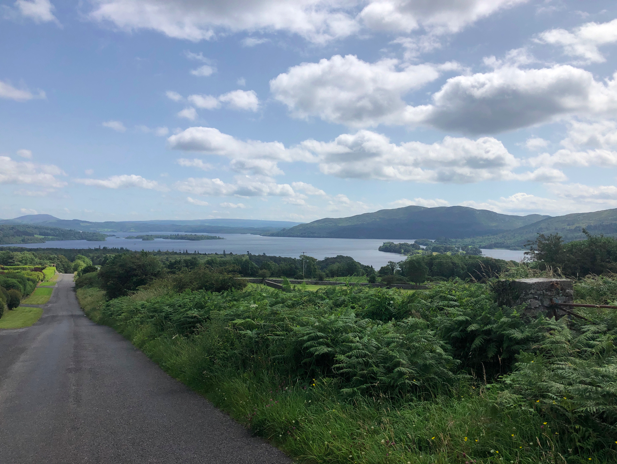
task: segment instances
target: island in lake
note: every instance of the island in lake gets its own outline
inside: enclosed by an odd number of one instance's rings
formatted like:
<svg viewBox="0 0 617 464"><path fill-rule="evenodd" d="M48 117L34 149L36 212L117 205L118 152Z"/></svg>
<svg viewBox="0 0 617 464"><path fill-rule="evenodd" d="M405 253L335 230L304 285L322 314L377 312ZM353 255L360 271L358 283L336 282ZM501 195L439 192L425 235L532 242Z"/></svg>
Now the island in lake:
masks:
<svg viewBox="0 0 617 464"><path fill-rule="evenodd" d="M224 238L217 236L194 234L161 234L159 235L144 235L128 236L124 238L129 239L140 239L144 241L150 241L155 239L180 240L196 241L209 240L218 240Z"/></svg>

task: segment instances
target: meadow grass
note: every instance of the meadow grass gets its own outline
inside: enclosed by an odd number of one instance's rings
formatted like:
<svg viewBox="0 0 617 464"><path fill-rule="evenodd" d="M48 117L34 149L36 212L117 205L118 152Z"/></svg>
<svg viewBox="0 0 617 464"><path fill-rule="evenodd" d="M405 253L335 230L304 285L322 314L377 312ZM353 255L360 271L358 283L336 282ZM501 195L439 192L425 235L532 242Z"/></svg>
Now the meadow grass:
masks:
<svg viewBox="0 0 617 464"><path fill-rule="evenodd" d="M5 311L3 316L0 319L0 329L16 329L30 327L38 321L43 312L42 308L19 307L11 311Z"/></svg>
<svg viewBox="0 0 617 464"><path fill-rule="evenodd" d="M599 463L615 462L612 450L567 450L572 440L559 425L557 417L547 416L546 409L516 397L504 385L470 377L462 377L445 393L434 392L424 399L387 397L378 393L357 395L344 394L331 377L318 377L313 379L281 374L279 356L271 357L259 349L247 353L252 360L241 369L216 360L222 352L213 348L226 340L233 354L259 345L235 345L229 337L241 333L250 340L251 336L266 340L254 326L238 319L227 325L211 321L190 335L183 335L176 329L162 330L160 323L144 312L157 289L143 290L128 298L107 303L121 312L111 319L109 309L101 310L105 304L105 292L95 288L77 289L78 298L87 315L96 322L109 325L123 335L168 373L203 395L257 435L262 436L301 463L376 463L461 464L466 463L569 464L586 462ZM252 283L249 287L263 294L281 295L278 291ZM330 296L334 299L345 296L344 288ZM400 290L389 290L382 295L404 295ZM259 319L265 315L257 305L252 305ZM292 317L293 308L289 306L282 311ZM165 311L171 301L167 301L157 308ZM248 308L241 315L250 319ZM180 311L179 307L167 314L172 315ZM226 310L216 304L215 311ZM273 329L273 335L280 336L280 332ZM243 297L235 304L242 305Z"/></svg>
<svg viewBox="0 0 617 464"><path fill-rule="evenodd" d="M23 304L38 305L42 305L48 302L53 292L53 288L49 287L38 287L29 297L22 301Z"/></svg>

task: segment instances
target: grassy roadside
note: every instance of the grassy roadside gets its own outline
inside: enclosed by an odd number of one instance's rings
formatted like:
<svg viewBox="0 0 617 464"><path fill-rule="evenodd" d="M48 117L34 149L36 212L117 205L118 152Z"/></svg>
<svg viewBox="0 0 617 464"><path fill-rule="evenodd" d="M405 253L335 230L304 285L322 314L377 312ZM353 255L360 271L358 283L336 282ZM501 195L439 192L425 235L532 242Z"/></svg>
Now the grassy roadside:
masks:
<svg viewBox="0 0 617 464"><path fill-rule="evenodd" d="M58 283L55 281L44 281L39 284L39 287L52 287L56 285Z"/></svg>
<svg viewBox="0 0 617 464"><path fill-rule="evenodd" d="M38 287L29 297L22 301L22 304L37 305L42 305L48 302L53 292L53 287Z"/></svg>
<svg viewBox="0 0 617 464"><path fill-rule="evenodd" d="M30 327L38 321L43 312L43 308L19 307L11 311L6 311L0 320L0 329L16 329Z"/></svg>
<svg viewBox="0 0 617 464"><path fill-rule="evenodd" d="M112 319L103 312L104 292L96 288L77 289L78 298L87 315L96 322L109 325L122 334L172 376L202 394L256 434L269 440L298 461L305 463L417 463L421 464L506 463L528 464L553 463L611 462L612 454L581 453L575 456L562 457L564 432L556 427L557 420L543 417L536 406L530 407L496 385L485 386L476 379L460 381L449 395L432 394L428 401L417 400L405 402L388 399L381 395L343 396L328 378L306 379L282 375L276 369L278 356L266 357L259 349L249 352L251 360L244 368L228 366L213 347L230 340L236 330L259 339L260 331L251 329L248 320L236 320L229 326L210 320L208 329L191 336L183 336L171 330L161 331L161 319L145 310L154 299L153 290L142 291L129 298L114 301L118 316ZM248 346L230 345L230 350L246 351ZM167 301L159 310L169 310ZM169 314L175 314L171 306Z"/></svg>

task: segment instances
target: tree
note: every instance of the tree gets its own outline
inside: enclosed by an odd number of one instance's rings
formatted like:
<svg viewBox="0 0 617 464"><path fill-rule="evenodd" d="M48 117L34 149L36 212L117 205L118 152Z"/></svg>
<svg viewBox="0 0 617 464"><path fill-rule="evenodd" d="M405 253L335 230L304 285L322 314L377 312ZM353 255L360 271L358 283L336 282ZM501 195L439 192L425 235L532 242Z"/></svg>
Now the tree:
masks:
<svg viewBox="0 0 617 464"><path fill-rule="evenodd" d="M9 310L12 310L20 306L22 295L18 290L12 289L8 291L8 298L7 305Z"/></svg>
<svg viewBox="0 0 617 464"><path fill-rule="evenodd" d="M424 263L422 259L408 258L403 264L403 271L405 276L411 281L417 284L425 282L428 276L429 270L425 263Z"/></svg>
<svg viewBox="0 0 617 464"><path fill-rule="evenodd" d="M540 233L535 241L529 242L524 246L530 250L524 253L533 261L537 261L542 263L546 266L555 267L563 267L566 257L564 250L564 246L562 238L558 233L546 235Z"/></svg>
<svg viewBox="0 0 617 464"><path fill-rule="evenodd" d="M139 253L127 253L117 255L108 260L99 272L99 277L107 294L108 299L116 298L127 295L131 292L163 275L164 271L163 267L159 260L153 256L145 252Z"/></svg>

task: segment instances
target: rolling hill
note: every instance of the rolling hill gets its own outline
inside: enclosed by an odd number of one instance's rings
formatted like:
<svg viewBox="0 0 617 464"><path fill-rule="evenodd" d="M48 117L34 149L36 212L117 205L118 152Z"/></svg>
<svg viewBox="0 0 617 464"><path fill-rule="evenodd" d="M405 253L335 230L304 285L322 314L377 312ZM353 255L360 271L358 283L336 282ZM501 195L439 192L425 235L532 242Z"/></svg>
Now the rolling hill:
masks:
<svg viewBox="0 0 617 464"><path fill-rule="evenodd" d="M548 218L510 231L506 231L499 234L461 241L461 244L471 244L484 248L499 248L522 249L527 242L535 239L539 233L548 234L557 233L563 237L566 242L586 239L581 229L585 228L591 235L603 235L617 238L617 209L611 209L602 211L587 213L577 213L561 216Z"/></svg>
<svg viewBox="0 0 617 464"><path fill-rule="evenodd" d="M241 233L264 234L295 226L300 223L294 222L261 220L227 219L183 220L124 221L91 222L76 219L70 220L63 220L47 214L26 215L14 219L0 220L0 224L11 225L35 225L82 231L111 233L116 232L175 232L198 233Z"/></svg>
<svg viewBox="0 0 617 464"><path fill-rule="evenodd" d="M490 211L458 206L430 208L414 206L385 210L339 219L323 219L276 232L270 235L285 237L308 237L386 239L410 239L443 237L457 239L493 235L531 225L550 217L539 215L518 216L501 214Z"/></svg>

